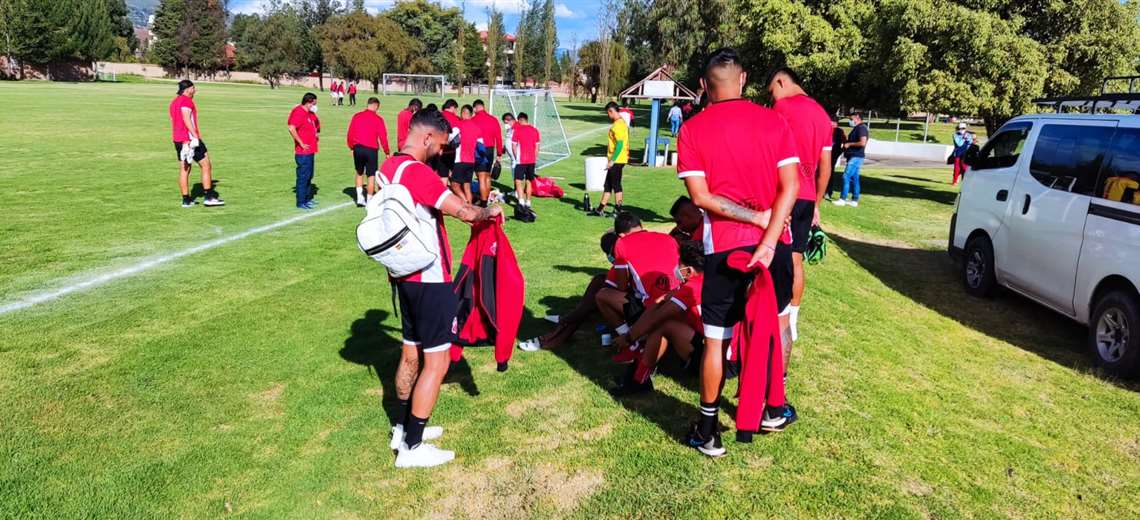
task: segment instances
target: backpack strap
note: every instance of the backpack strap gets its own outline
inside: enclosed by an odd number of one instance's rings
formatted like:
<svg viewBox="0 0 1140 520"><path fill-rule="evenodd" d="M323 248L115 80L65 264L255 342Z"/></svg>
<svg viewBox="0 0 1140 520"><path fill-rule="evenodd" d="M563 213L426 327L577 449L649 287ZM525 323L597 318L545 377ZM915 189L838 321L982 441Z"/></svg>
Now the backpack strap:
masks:
<svg viewBox="0 0 1140 520"><path fill-rule="evenodd" d="M397 168L394 174L391 183L399 184L404 170L414 162L418 162L413 160L409 160L400 164Z"/></svg>

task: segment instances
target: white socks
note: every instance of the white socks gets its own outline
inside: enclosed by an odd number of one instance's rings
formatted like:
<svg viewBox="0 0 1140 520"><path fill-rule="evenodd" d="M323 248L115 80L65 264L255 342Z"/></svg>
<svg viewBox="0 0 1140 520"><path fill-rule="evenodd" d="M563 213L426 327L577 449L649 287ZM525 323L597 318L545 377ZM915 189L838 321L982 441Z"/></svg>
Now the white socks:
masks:
<svg viewBox="0 0 1140 520"><path fill-rule="evenodd" d="M792 341L794 342L797 340L798 336L797 324L798 320L799 306L793 305L789 305L789 325L791 336Z"/></svg>
<svg viewBox="0 0 1140 520"><path fill-rule="evenodd" d="M624 323L623 323L614 330L620 335L623 335L629 333L630 329L629 325Z"/></svg>

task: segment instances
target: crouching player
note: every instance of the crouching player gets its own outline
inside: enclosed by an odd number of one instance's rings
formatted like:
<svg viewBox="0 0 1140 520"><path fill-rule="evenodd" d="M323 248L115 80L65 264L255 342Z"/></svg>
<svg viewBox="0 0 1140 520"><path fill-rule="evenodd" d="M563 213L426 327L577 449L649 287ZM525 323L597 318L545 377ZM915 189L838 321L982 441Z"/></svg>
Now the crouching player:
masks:
<svg viewBox="0 0 1140 520"><path fill-rule="evenodd" d="M626 350L637 338L645 338L645 347L632 374L618 386L609 392L616 397L636 394L653 389L651 375L670 345L688 370L699 366L704 340L701 313L701 295L703 283L704 252L701 243L689 241L680 246L680 263L677 274L683 284L665 300L645 312L629 331L615 340L615 347Z"/></svg>
<svg viewBox="0 0 1140 520"><path fill-rule="evenodd" d="M597 295L604 287L615 287L616 276L612 264L614 260L613 252L617 239L617 233L611 230L606 232L600 239L600 246L603 252L609 259L611 267L607 273L594 275L591 279L577 305L570 313L559 317L553 330L537 338L519 343L519 349L530 352L542 349L555 349L571 338L581 325L585 321L597 311Z"/></svg>

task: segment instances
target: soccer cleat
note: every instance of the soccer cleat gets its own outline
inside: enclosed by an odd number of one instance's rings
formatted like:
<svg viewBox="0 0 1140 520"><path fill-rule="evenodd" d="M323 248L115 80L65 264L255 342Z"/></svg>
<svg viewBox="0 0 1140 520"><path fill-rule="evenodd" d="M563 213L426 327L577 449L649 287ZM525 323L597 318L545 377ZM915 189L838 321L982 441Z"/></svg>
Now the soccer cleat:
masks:
<svg viewBox="0 0 1140 520"><path fill-rule="evenodd" d="M632 380L627 380L623 383L614 387L609 390L610 395L616 398L621 397L631 396L652 391L653 385L651 378L644 383L638 383Z"/></svg>
<svg viewBox="0 0 1140 520"><path fill-rule="evenodd" d="M224 206L225 204L224 200L220 199L216 195L212 197L206 198L204 202L204 206L209 207L217 207Z"/></svg>
<svg viewBox="0 0 1140 520"><path fill-rule="evenodd" d="M181 204L181 207L185 208L189 208L194 206L197 203L192 199L188 198L184 198Z"/></svg>
<svg viewBox="0 0 1140 520"><path fill-rule="evenodd" d="M410 450L403 442L398 448L398 453L395 462L396 468L431 467L441 465L451 461L456 457L454 451L443 450L435 446L422 441L419 445Z"/></svg>
<svg viewBox="0 0 1140 520"><path fill-rule="evenodd" d="M798 417L793 406L788 403L781 407L766 407L761 423L760 431L767 432L780 432L796 421Z"/></svg>
<svg viewBox="0 0 1140 520"><path fill-rule="evenodd" d="M703 437L700 433L698 423L694 422L690 432L686 438L686 444L691 447L695 448L702 453L708 456L715 458L726 455L726 450L723 446L719 432L715 432L708 438Z"/></svg>
<svg viewBox="0 0 1140 520"><path fill-rule="evenodd" d="M612 357L613 362L620 364L628 364L636 361L641 352L640 345L636 343L628 348L616 354Z"/></svg>
<svg viewBox="0 0 1140 520"><path fill-rule="evenodd" d="M508 370L509 368L509 363L507 362L500 362L502 363L497 363L496 370L499 372L504 372Z"/></svg>
<svg viewBox="0 0 1140 520"><path fill-rule="evenodd" d="M405 435L403 424L396 424L392 429L392 433L389 446L393 450L397 450L403 442ZM439 426L425 426L422 436L423 441L434 440L440 438L443 433L443 428Z"/></svg>
<svg viewBox="0 0 1140 520"><path fill-rule="evenodd" d="M836 199L832 201L833 204L837 206L844 206L847 204L846 200L842 199Z"/></svg>
<svg viewBox="0 0 1140 520"><path fill-rule="evenodd" d="M853 207L858 207L859 204L857 200L853 200L848 203L848 206Z"/></svg>

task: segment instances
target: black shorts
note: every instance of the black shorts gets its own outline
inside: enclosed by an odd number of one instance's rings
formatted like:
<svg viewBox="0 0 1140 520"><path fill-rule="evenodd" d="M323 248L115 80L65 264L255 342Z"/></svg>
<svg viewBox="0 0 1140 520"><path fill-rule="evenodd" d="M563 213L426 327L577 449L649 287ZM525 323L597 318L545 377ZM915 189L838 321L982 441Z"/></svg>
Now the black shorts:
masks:
<svg viewBox="0 0 1140 520"><path fill-rule="evenodd" d="M701 310L705 336L714 339L729 339L732 335L732 329L744 316L747 300L747 293L754 276L750 273L743 273L726 265L728 256L735 251L745 251L750 255L755 252L756 246L746 246L737 249L706 255L701 300ZM782 312L790 302L793 276L790 245L777 243L774 259L769 269L772 276L777 308Z"/></svg>
<svg viewBox="0 0 1140 520"><path fill-rule="evenodd" d="M199 141L199 146L194 151L193 160L196 162L200 162L205 159L208 151L204 141ZM181 154L183 143L177 142L173 142L176 152L176 156L181 162Z"/></svg>
<svg viewBox="0 0 1140 520"><path fill-rule="evenodd" d="M519 181L534 181L536 178L536 169L535 164L520 164L514 166L514 180Z"/></svg>
<svg viewBox="0 0 1140 520"><path fill-rule="evenodd" d="M645 303L632 293L628 293L626 297L626 301L623 307L623 314L627 324L631 326L639 320L645 310Z"/></svg>
<svg viewBox="0 0 1140 520"><path fill-rule="evenodd" d="M622 177L624 164L613 164L607 171L604 186L604 192L622 192Z"/></svg>
<svg viewBox="0 0 1140 520"><path fill-rule="evenodd" d="M814 217L815 203L810 200L796 199L791 215L792 252L803 254L806 250Z"/></svg>
<svg viewBox="0 0 1140 520"><path fill-rule="evenodd" d="M434 158L432 163L432 167L440 178L449 178L454 165L455 155L454 150L449 151L445 150L444 152Z"/></svg>
<svg viewBox="0 0 1140 520"><path fill-rule="evenodd" d="M446 351L454 343L458 341L457 326L458 299L450 283L396 282L396 286L402 323L403 344L414 345L426 352Z"/></svg>
<svg viewBox="0 0 1140 520"><path fill-rule="evenodd" d="M457 163L452 167L450 178L452 182L463 184L468 184L472 183L474 175L475 167L474 163Z"/></svg>
<svg viewBox="0 0 1140 520"><path fill-rule="evenodd" d="M353 157L356 175L375 175L378 169L379 161L378 163L379 150L370 148L363 145L358 144L353 147Z"/></svg>

